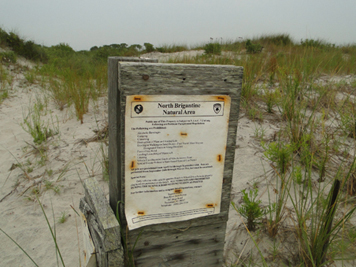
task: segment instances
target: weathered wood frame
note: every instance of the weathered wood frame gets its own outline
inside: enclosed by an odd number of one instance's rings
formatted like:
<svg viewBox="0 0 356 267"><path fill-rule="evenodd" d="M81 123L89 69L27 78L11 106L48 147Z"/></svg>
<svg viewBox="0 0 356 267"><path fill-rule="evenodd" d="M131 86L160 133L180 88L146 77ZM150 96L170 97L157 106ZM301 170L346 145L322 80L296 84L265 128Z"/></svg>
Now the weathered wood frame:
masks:
<svg viewBox="0 0 356 267"><path fill-rule="evenodd" d="M229 95L231 99L231 104L225 160L220 214L179 222L151 225L127 232L129 246L136 243L134 254L136 266L190 266L196 264L200 266L222 266L226 224L228 217L234 160L237 127L239 111L240 95L242 83L243 68L234 66L211 65L163 64L120 62L114 59L109 59L109 145L110 205L115 211L118 203L121 223L126 225L124 210L125 188L125 174L124 170L125 158L125 114L126 96L131 95Z"/></svg>
<svg viewBox="0 0 356 267"><path fill-rule="evenodd" d="M89 229L91 238L94 244L95 248L97 267L117 267L124 266L123 247L122 249L120 226L99 185L95 178L90 178L85 180L83 184L85 192L85 197L80 200L80 209L86 219ZM88 258L90 255L86 255Z"/></svg>
<svg viewBox="0 0 356 267"><path fill-rule="evenodd" d="M122 198L117 197L121 187L122 187L121 183L119 167L118 161L121 157L121 145L119 142L119 137L121 133L119 130L120 124L121 126L120 120L121 118L118 110L120 110L120 93L118 89L119 88L118 65L119 62L147 62L156 63L159 61L156 59L139 58L131 57L108 57L108 95L109 103L108 110L109 132L109 144L110 144L108 153L109 159L109 175L110 179L109 183L110 205L115 212L118 201Z"/></svg>

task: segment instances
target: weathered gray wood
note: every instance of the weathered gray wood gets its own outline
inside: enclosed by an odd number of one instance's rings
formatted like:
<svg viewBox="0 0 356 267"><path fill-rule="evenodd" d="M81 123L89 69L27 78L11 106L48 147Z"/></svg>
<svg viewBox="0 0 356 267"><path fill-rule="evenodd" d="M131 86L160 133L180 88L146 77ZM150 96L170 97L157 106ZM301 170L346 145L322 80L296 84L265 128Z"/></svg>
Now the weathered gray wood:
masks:
<svg viewBox="0 0 356 267"><path fill-rule="evenodd" d="M120 196L121 181L120 164L119 160L121 152L121 145L119 141L119 134L120 120L118 112L120 109L118 78L118 62L126 61L131 62L158 62L158 59L133 58L134 57L108 57L108 89L109 108L108 112L109 128L109 142L110 144L108 153L109 159L109 175L110 179L109 184L110 200L110 205L115 212L117 204L121 199Z"/></svg>
<svg viewBox="0 0 356 267"><path fill-rule="evenodd" d="M226 224L228 217L234 160L236 136L243 71L243 67L214 65L164 64L138 63L109 61L109 120L115 123L110 130L110 155L111 162L110 169L110 205L115 210L117 202L121 200L119 210L122 225L126 224L124 212L125 182L124 162L125 158L125 114L126 96L133 95L229 95L231 99L231 104L225 160L223 179L220 214L203 217L181 222L159 224L147 226L128 232L128 245L133 247L140 233L134 252L136 266L221 266Z"/></svg>
<svg viewBox="0 0 356 267"><path fill-rule="evenodd" d="M123 249L121 243L121 238L120 227L114 214L97 181L93 178L86 179L83 184L85 191L85 197L80 200L80 208L87 220L90 232L96 251L97 267L124 266L123 259Z"/></svg>
<svg viewBox="0 0 356 267"><path fill-rule="evenodd" d="M168 230L156 232L137 229L129 232L131 242L137 239L138 232L143 231L135 247L134 256L137 266L159 266L160 263L164 266L190 266L194 265L201 266L222 266L223 253L226 225L225 223L220 223L186 228L182 231L172 228Z"/></svg>

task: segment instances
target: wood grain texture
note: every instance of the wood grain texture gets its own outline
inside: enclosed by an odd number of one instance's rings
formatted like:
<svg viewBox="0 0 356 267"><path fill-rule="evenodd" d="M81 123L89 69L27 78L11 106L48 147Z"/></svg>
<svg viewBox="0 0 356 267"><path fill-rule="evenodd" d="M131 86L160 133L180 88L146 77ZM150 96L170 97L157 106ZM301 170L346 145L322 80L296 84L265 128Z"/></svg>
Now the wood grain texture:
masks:
<svg viewBox="0 0 356 267"><path fill-rule="evenodd" d="M115 121L115 125L111 126L110 133L109 150L111 154L110 179L110 205L116 209L116 203L120 200L120 216L122 224L126 223L124 212L125 188L125 174L124 170L125 158L125 114L126 96L133 95L230 95L231 103L223 178L220 214L202 217L186 221L152 225L133 230L128 232L130 247L137 241L134 253L136 266L222 266L222 257L224 245L226 222L228 217L234 160L237 125L238 121L240 97L242 82L243 68L234 66L177 64L169 64L121 62L116 62L117 68L114 61L109 62L109 79L110 89L116 93L109 92L109 120ZM110 80L117 77L117 86L115 91L116 82Z"/></svg>
<svg viewBox="0 0 356 267"><path fill-rule="evenodd" d="M108 153L109 161L109 185L110 205L115 212L117 203L121 200L120 195L121 195L120 188L122 188L121 183L120 162L118 161L120 157L121 151L121 146L119 141L119 137L120 117L118 112L121 108L120 107L119 95L120 96L118 81L118 62L126 61L133 62L159 62L155 59L136 58L130 57L108 57L108 97L109 101L108 110L109 132L109 142L110 144Z"/></svg>
<svg viewBox="0 0 356 267"><path fill-rule="evenodd" d="M123 249L121 243L120 227L116 218L97 181L93 178L86 179L83 184L85 191L85 197L80 200L80 208L87 220L91 236L97 252L96 256L98 267L124 266L123 263Z"/></svg>

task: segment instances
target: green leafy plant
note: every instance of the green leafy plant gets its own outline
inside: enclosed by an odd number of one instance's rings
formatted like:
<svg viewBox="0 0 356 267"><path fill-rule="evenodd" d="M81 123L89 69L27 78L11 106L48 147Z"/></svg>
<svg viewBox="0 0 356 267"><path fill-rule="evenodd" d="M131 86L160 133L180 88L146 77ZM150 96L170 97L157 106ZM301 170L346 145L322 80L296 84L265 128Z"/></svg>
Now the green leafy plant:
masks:
<svg viewBox="0 0 356 267"><path fill-rule="evenodd" d="M276 164L277 169L280 174L285 174L289 166L292 159L292 155L294 148L293 146L289 144L284 144L283 142L277 141L279 142L272 142L267 145L263 143L262 142L262 146L265 150L264 154L266 158L267 158Z"/></svg>
<svg viewBox="0 0 356 267"><path fill-rule="evenodd" d="M258 190L257 188L253 190L250 190L247 194L245 189L241 191L243 195L242 200L243 200L243 204L239 207L238 206L237 210L241 215L242 216L247 219L247 227L250 231L254 231L256 228L257 224L261 220L262 216L266 214L266 211L260 207L261 201L261 200L256 201L256 199L258 195Z"/></svg>
<svg viewBox="0 0 356 267"><path fill-rule="evenodd" d="M266 104L267 109L266 107L268 113L273 113L273 107L278 103L280 98L280 94L278 90L272 91L271 91L268 89L266 89L264 94L263 99Z"/></svg>

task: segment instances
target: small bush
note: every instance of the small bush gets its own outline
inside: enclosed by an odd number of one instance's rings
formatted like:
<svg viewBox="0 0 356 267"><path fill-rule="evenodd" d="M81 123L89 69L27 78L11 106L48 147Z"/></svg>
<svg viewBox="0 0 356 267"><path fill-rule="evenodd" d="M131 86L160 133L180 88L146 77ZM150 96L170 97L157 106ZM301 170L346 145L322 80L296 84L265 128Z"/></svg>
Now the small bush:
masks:
<svg viewBox="0 0 356 267"><path fill-rule="evenodd" d="M154 46L152 44L148 43L144 43L145 51L148 53L156 51L155 50Z"/></svg>
<svg viewBox="0 0 356 267"><path fill-rule="evenodd" d="M48 57L42 47L36 44L32 41L26 41L21 38L15 33L13 32L7 33L3 30L0 27L0 44L3 45L10 47L13 51L14 52L28 59L33 60L39 61L46 62L48 61Z"/></svg>
<svg viewBox="0 0 356 267"><path fill-rule="evenodd" d="M57 57L61 58L62 57L67 57L73 55L75 53L74 49L69 46L70 45L65 43L61 43L57 45L51 47L51 55Z"/></svg>
<svg viewBox="0 0 356 267"><path fill-rule="evenodd" d="M7 44L8 34L7 32L0 28L0 46L6 46Z"/></svg>
<svg viewBox="0 0 356 267"><path fill-rule="evenodd" d="M246 42L245 46L246 48L246 52L249 53L257 53L261 52L263 47L259 44L257 43L253 44L251 41L251 40L248 39Z"/></svg>
<svg viewBox="0 0 356 267"><path fill-rule="evenodd" d="M219 43L215 42L216 43L209 43L204 46L205 54L208 54L221 55L221 45Z"/></svg>

